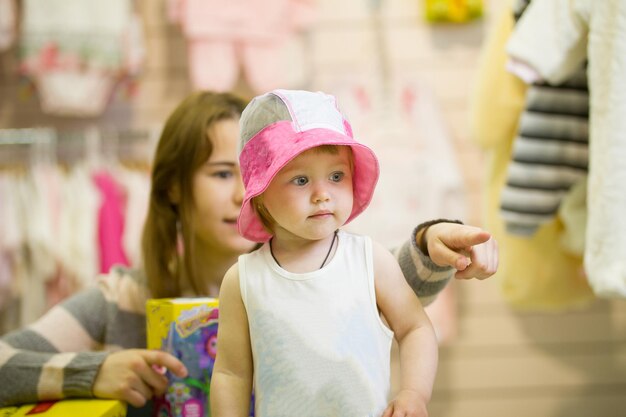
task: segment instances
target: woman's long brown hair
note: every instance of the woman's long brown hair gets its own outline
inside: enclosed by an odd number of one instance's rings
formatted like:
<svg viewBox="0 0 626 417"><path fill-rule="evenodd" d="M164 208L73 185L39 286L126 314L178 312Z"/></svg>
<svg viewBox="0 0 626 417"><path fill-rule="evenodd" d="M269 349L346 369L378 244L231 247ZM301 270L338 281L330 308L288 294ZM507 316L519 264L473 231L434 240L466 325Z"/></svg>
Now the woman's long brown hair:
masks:
<svg viewBox="0 0 626 417"><path fill-rule="evenodd" d="M194 269L196 255L193 244L194 229L192 183L195 172L211 155L213 148L211 140L208 136L208 129L217 121L239 117L247 102L229 93L198 92L189 96L181 102L167 120L158 143L153 163L148 213L142 235L142 258L148 286L152 297L159 298L181 296L181 280L185 277L197 294L201 295L203 290ZM175 205L171 200L171 191L174 187L178 190L179 200ZM182 236L184 255L177 250L178 232ZM176 230L179 223L180 231Z"/></svg>

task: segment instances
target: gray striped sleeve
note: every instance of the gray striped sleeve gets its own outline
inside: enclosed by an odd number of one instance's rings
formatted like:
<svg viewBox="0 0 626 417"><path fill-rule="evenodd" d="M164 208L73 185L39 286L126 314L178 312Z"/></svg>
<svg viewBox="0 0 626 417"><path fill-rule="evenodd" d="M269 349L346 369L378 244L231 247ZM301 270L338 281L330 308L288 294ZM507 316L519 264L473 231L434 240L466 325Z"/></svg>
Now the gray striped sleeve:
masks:
<svg viewBox="0 0 626 417"><path fill-rule="evenodd" d="M12 355L0 368L0 385L3 387L0 390L0 406L6 406L14 404L38 402L37 389L43 365L54 355L48 353L44 353L23 351L19 351Z"/></svg>
<svg viewBox="0 0 626 417"><path fill-rule="evenodd" d="M77 355L64 369L63 392L65 397L93 397L92 389L95 379L101 365L109 352L85 352Z"/></svg>
<svg viewBox="0 0 626 417"><path fill-rule="evenodd" d="M434 300L437 294L443 290L455 272L453 268L439 266L420 250L415 239L416 233L425 226L421 224L413 230L410 239L398 248L393 251L407 281L415 293L420 299L423 305L427 305Z"/></svg>
<svg viewBox="0 0 626 417"><path fill-rule="evenodd" d="M104 343L107 323L107 317L104 313L107 309L107 301L99 288L91 288L71 297L62 303L62 307L70 313L78 321L81 326L89 335L92 339L100 343Z"/></svg>
<svg viewBox="0 0 626 417"><path fill-rule="evenodd" d="M2 341L6 343L10 346L16 349L24 348L33 351L55 353L59 351L46 339L39 334L29 329L25 329L23 330L17 330L9 333L2 337Z"/></svg>
<svg viewBox="0 0 626 417"><path fill-rule="evenodd" d="M31 403L50 398L40 398L38 390L42 381L42 371L46 364L54 362L55 354L25 351L17 351L0 368L0 407L16 404ZM79 397L88 398L93 396L92 387L98 371L108 352L84 352L76 355L63 369L63 376L62 397Z"/></svg>
<svg viewBox="0 0 626 417"><path fill-rule="evenodd" d="M107 329L105 343L109 345L115 345L124 348L146 348L146 315L120 310L116 304L109 303L108 310L110 326Z"/></svg>
<svg viewBox="0 0 626 417"><path fill-rule="evenodd" d="M62 303L61 310L50 311L30 328L14 331L0 338L0 360L0 374L0 405L6 405L36 402L45 399L56 399L66 397L92 397L91 389L98 371L108 352L60 353L54 341L68 324L58 319L64 317L58 311L64 311L74 317L87 334L97 340L102 340L105 333L107 316L104 312L107 302L99 289L95 288L79 293ZM67 347L75 344L79 350L87 346L79 336L71 334L62 337L76 337L76 340L65 340L59 345Z"/></svg>

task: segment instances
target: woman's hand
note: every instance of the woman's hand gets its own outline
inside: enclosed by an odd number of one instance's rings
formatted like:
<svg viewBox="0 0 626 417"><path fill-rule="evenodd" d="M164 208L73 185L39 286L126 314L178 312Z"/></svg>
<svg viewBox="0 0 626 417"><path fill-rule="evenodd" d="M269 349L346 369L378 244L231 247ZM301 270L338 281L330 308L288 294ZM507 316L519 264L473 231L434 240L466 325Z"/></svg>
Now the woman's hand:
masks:
<svg viewBox="0 0 626 417"><path fill-rule="evenodd" d="M440 266L451 266L457 269L456 278L463 279L469 279L473 278L482 279L488 278L496 272L498 265L498 246L491 234L477 227L452 223L441 222L431 225L424 231L425 235L423 241L427 244L426 252L434 263Z"/></svg>
<svg viewBox="0 0 626 417"><path fill-rule="evenodd" d="M133 349L112 353L104 361L96 377L93 388L94 397L101 398L117 399L127 402L135 407L141 407L155 395L163 394L167 386L167 378L160 369L166 369L179 377L187 376L187 370L182 362L169 353L153 350Z"/></svg>

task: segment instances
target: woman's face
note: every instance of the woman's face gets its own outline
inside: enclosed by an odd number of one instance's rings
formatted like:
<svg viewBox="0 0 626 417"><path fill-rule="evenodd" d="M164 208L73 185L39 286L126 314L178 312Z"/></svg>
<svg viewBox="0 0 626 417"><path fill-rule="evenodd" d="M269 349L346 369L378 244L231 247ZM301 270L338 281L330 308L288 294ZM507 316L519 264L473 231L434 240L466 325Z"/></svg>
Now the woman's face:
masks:
<svg viewBox="0 0 626 417"><path fill-rule="evenodd" d="M213 151L210 157L194 174L193 181L195 236L199 243L210 248L212 253L224 252L230 254L235 253L239 254L247 252L253 249L254 243L240 236L237 229L237 219L241 208L244 192L237 155L238 127L237 120L227 119L214 123L207 132L212 141Z"/></svg>

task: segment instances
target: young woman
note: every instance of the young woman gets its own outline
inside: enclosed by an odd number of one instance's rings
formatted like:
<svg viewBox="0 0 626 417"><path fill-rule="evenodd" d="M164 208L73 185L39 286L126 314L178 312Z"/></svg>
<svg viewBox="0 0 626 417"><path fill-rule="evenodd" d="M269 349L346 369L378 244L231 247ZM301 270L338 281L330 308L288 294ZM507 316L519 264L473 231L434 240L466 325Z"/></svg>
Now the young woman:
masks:
<svg viewBox="0 0 626 417"><path fill-rule="evenodd" d="M52 309L33 325L0 338L0 406L68 397L121 399L136 407L142 407L156 393L161 394L166 386L166 378L153 365L163 366L180 376L187 372L177 359L163 352L145 350L146 336L145 302L149 298L188 296L217 296L225 272L236 262L239 255L253 250L256 244L241 237L236 228L244 192L237 155L238 120L247 102L229 94L199 92L184 99L168 118L157 147L153 165L150 201L142 241L143 267L132 270L117 268L98 278L96 285L79 293ZM497 249L495 241L479 228L440 221L424 223L411 232L408 241L394 252L405 276L424 304L433 299L455 273L458 278L486 278L495 272L497 265Z"/></svg>

